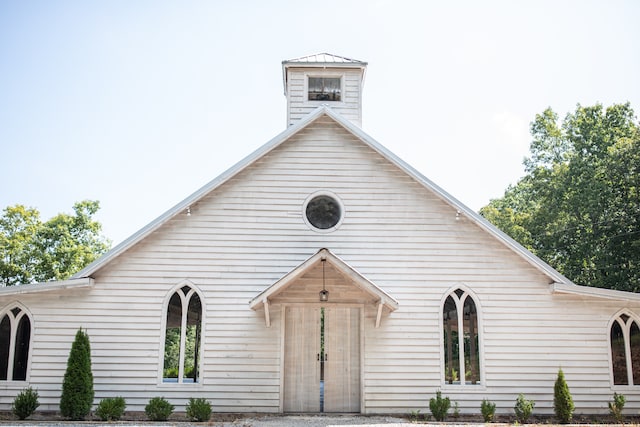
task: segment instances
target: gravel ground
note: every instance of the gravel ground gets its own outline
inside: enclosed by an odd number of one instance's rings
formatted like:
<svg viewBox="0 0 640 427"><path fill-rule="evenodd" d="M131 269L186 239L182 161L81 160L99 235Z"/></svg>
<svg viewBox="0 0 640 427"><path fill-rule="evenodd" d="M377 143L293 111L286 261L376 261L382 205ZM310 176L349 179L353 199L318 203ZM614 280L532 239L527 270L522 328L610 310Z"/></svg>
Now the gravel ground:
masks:
<svg viewBox="0 0 640 427"><path fill-rule="evenodd" d="M249 417L235 421L228 426L239 427L295 427L299 426L310 427L350 426L368 426L403 427L408 426L415 427L415 425L408 424L404 419L387 416L378 417L376 416L366 416L350 415L338 416L292 415L290 416L273 416L257 417L255 418Z"/></svg>

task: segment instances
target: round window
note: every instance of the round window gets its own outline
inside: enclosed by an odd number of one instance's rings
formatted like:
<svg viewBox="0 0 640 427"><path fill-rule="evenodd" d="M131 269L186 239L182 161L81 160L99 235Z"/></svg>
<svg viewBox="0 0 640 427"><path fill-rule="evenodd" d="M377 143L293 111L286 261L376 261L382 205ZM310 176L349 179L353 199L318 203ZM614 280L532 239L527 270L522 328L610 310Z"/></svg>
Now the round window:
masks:
<svg viewBox="0 0 640 427"><path fill-rule="evenodd" d="M342 219L343 211L341 204L336 197L326 193L319 193L311 196L304 205L304 216L309 225L319 230L326 231L333 231L340 223Z"/></svg>

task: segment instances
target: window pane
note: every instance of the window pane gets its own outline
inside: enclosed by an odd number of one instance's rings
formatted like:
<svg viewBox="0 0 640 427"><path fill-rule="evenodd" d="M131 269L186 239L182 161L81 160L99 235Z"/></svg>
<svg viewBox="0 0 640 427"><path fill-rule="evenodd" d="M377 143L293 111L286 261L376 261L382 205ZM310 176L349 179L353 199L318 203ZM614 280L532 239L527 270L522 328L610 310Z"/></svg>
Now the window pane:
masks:
<svg viewBox="0 0 640 427"><path fill-rule="evenodd" d="M164 364L163 377L169 382L178 380L179 370L180 348L180 344L182 317L182 305L180 295L176 292L172 297L167 308L166 329L164 353Z"/></svg>
<svg viewBox="0 0 640 427"><path fill-rule="evenodd" d="M630 343L632 363L633 381L634 385L640 385L640 330L636 322L633 322L630 331Z"/></svg>
<svg viewBox="0 0 640 427"><path fill-rule="evenodd" d="M340 78L308 77L308 100L316 100L339 101L341 100L341 89Z"/></svg>
<svg viewBox="0 0 640 427"><path fill-rule="evenodd" d="M455 382L459 382L459 377L458 373L459 367L458 332L458 324L456 304L452 296L449 296L446 300L444 305L443 312L444 342L445 372L445 382L451 384Z"/></svg>
<svg viewBox="0 0 640 427"><path fill-rule="evenodd" d="M29 318L25 315L23 315L18 325L16 336L16 340L14 357L13 376L13 380L22 381L26 380L29 351L30 335L30 330L31 330Z"/></svg>
<svg viewBox="0 0 640 427"><path fill-rule="evenodd" d="M475 304L471 297L466 297L464 304L463 312L464 332L465 380L466 384L477 384L480 380L479 352L478 349L478 329L477 314Z"/></svg>
<svg viewBox="0 0 640 427"><path fill-rule="evenodd" d="M613 367L614 384L619 385L624 385L628 384L627 369L624 338L622 329L618 321L615 321L611 328L611 355Z"/></svg>
<svg viewBox="0 0 640 427"><path fill-rule="evenodd" d="M198 362L199 356L202 312L200 299L198 295L194 293L190 299L188 307L187 320L187 331L186 338L184 380L190 379L191 382L197 382L199 378L199 366Z"/></svg>
<svg viewBox="0 0 640 427"><path fill-rule="evenodd" d="M11 332L11 326L9 316L5 315L0 323L0 380L7 380L8 374L9 350L10 346Z"/></svg>

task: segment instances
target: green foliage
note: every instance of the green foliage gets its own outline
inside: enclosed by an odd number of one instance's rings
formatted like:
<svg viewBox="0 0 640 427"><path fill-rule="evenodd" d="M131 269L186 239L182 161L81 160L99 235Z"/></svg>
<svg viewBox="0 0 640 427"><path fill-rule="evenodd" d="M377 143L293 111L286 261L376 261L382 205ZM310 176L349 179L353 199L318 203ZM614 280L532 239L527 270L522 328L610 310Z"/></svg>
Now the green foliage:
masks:
<svg viewBox="0 0 640 427"><path fill-rule="evenodd" d="M409 415L409 417L410 421L415 422L422 420L424 417L421 413L421 411L419 410L412 410Z"/></svg>
<svg viewBox="0 0 640 427"><path fill-rule="evenodd" d="M13 402L12 407L12 411L20 420L24 420L35 412L39 405L38 397L39 398L38 392L29 387L20 392L16 397Z"/></svg>
<svg viewBox="0 0 640 427"><path fill-rule="evenodd" d="M599 104L589 107L577 106L576 111L567 115L561 123L556 113L549 109L538 115L531 125L532 142L530 148L530 157L525 160L526 174L516 185L508 188L502 198L493 200L479 211L483 216L573 281L581 284L636 292L640 290L640 126L629 103L614 105L605 109Z"/></svg>
<svg viewBox="0 0 640 427"><path fill-rule="evenodd" d="M186 413L187 417L190 421L201 422L209 421L211 414L211 404L206 399L202 398L190 398L187 406L186 407Z"/></svg>
<svg viewBox="0 0 640 427"><path fill-rule="evenodd" d="M622 423L624 418L622 413L624 406L626 402L626 398L623 394L618 394L614 392L613 401L608 403L609 411L610 413L618 423Z"/></svg>
<svg viewBox="0 0 640 427"><path fill-rule="evenodd" d="M6 207L0 217L0 285L5 286L66 279L90 263L109 249L110 242L100 235L101 224L93 219L93 215L99 210L99 202L86 200L73 205L74 215L61 213L45 222L41 221L39 211L33 208L27 208L21 205Z"/></svg>
<svg viewBox="0 0 640 427"><path fill-rule="evenodd" d="M441 391L436 391L436 397L430 399L429 406L431 412L433 416L436 421L444 421L446 417L451 404L450 403L450 399L447 397L442 398Z"/></svg>
<svg viewBox="0 0 640 427"><path fill-rule="evenodd" d="M524 394L519 394L516 400L516 404L514 408L516 419L519 423L526 423L532 414L534 409L535 405L534 401L525 399Z"/></svg>
<svg viewBox="0 0 640 427"><path fill-rule="evenodd" d="M126 400L122 397L118 396L113 398L106 398L100 401L97 407L95 412L98 417L103 421L112 421L119 420L124 413L126 406Z"/></svg>
<svg viewBox="0 0 640 427"><path fill-rule="evenodd" d="M561 423L566 424L570 422L572 418L574 409L575 409L571 394L563 373L562 369L559 369L556 381L554 387L554 411L558 419Z"/></svg>
<svg viewBox="0 0 640 427"><path fill-rule="evenodd" d="M174 406L167 401L164 397L153 397L145 407L145 412L150 421L166 421L173 412Z"/></svg>
<svg viewBox="0 0 640 427"><path fill-rule="evenodd" d="M481 404L481 413L483 417L484 422L486 423L490 423L494 421L495 415L496 404L484 398Z"/></svg>
<svg viewBox="0 0 640 427"><path fill-rule="evenodd" d="M83 420L90 412L94 400L93 378L91 368L90 342L87 333L79 329L71 348L63 381L60 405L61 414L65 417L74 420Z"/></svg>

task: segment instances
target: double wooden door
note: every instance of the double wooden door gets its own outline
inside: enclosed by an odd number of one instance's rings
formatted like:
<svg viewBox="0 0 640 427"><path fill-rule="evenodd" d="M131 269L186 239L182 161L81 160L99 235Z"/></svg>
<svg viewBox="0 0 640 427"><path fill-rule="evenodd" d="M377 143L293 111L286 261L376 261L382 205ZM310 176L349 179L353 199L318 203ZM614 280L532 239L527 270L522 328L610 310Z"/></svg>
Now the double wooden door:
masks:
<svg viewBox="0 0 640 427"><path fill-rule="evenodd" d="M285 308L284 373L284 385L283 408L285 412L320 412L349 413L360 412L361 399L360 360L361 339L360 334L360 308L331 306L326 308L302 306L291 306Z"/></svg>

